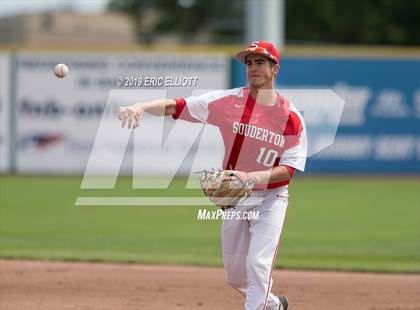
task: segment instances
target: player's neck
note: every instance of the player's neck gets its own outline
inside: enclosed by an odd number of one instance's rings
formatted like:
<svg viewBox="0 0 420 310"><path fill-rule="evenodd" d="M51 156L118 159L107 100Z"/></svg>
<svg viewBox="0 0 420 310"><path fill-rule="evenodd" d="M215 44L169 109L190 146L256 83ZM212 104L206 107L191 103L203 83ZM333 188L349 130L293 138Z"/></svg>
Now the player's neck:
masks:
<svg viewBox="0 0 420 310"><path fill-rule="evenodd" d="M276 99L277 95L272 87L268 88L265 88L261 87L259 88L250 88L250 95L256 102L258 104L266 106L274 105L276 103Z"/></svg>

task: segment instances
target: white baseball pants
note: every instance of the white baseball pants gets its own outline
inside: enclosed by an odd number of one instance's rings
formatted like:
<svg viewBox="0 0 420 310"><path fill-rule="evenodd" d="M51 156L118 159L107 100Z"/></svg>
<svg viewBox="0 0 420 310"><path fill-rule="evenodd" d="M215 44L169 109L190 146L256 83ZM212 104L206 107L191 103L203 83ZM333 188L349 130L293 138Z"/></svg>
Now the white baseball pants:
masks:
<svg viewBox="0 0 420 310"><path fill-rule="evenodd" d="M222 241L224 265L227 282L245 296L245 310L277 310L279 306L279 299L270 292L273 282L271 275L280 241L281 232L285 217L288 203L288 190L287 185L279 188L270 190L254 191L250 197L241 205L233 209L226 210L225 212L232 212L240 210L258 212L258 219L246 220L234 218L224 220L222 226Z"/></svg>

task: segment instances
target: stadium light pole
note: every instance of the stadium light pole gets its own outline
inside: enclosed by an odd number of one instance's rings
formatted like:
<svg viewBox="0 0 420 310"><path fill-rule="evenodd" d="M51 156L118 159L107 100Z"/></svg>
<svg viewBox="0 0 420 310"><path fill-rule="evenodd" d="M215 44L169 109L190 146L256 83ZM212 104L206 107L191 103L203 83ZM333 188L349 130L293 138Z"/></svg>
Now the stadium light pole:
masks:
<svg viewBox="0 0 420 310"><path fill-rule="evenodd" d="M284 48L285 41L284 37L285 21L285 17L284 0L245 0L245 14L244 22L245 34L244 38L246 42L244 43L249 43L254 41L261 40L269 41L273 43L281 50Z"/></svg>

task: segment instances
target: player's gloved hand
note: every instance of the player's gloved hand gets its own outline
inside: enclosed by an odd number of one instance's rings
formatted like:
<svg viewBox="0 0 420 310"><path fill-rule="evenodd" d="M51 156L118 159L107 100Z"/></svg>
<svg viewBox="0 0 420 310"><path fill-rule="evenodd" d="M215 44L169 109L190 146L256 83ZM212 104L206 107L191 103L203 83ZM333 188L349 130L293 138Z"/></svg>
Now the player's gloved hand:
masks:
<svg viewBox="0 0 420 310"><path fill-rule="evenodd" d="M240 171L226 170L220 170L216 171L204 171L204 175L200 179L201 186L206 196L214 203L218 206L223 209L231 208L249 197L255 184L254 181L248 173Z"/></svg>
<svg viewBox="0 0 420 310"><path fill-rule="evenodd" d="M142 117L144 113L144 109L140 107L137 107L129 106L127 107L120 107L120 109L118 113L118 118L122 123L122 127L123 129L127 123L127 129L135 128L139 127Z"/></svg>

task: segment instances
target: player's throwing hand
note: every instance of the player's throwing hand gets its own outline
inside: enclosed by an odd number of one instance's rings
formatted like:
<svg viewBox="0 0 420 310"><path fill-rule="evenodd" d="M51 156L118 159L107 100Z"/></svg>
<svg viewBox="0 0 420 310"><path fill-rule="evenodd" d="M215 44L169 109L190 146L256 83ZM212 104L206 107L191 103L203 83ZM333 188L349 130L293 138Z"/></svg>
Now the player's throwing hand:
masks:
<svg viewBox="0 0 420 310"><path fill-rule="evenodd" d="M120 109L118 113L118 118L122 123L122 127L123 129L127 123L127 129L135 128L139 127L144 111L144 109L140 107L136 107L135 110L133 107L129 106L130 107L120 107Z"/></svg>

